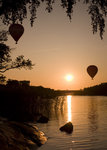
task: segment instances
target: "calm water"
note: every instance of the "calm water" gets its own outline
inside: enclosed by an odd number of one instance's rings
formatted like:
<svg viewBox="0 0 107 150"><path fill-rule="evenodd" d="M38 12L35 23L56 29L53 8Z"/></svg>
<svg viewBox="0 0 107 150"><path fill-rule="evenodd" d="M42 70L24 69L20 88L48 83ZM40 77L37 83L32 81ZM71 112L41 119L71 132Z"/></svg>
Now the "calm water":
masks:
<svg viewBox="0 0 107 150"><path fill-rule="evenodd" d="M37 125L40 130L44 132L48 139L47 143L39 148L39 150L107 150L107 97L101 96L66 96L64 97L60 97L56 103L53 102L51 107L50 116L50 121L46 124L40 124L38 123ZM59 128L63 125L69 121L72 121L74 128L73 132L72 134L68 134L60 131Z"/></svg>

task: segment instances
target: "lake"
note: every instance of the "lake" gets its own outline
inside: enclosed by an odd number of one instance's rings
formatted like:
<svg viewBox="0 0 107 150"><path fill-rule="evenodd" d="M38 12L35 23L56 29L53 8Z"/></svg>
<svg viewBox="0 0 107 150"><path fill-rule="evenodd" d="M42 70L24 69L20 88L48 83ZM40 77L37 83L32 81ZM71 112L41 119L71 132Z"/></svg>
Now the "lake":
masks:
<svg viewBox="0 0 107 150"><path fill-rule="evenodd" d="M40 150L107 150L107 97L105 96L72 96L68 95L70 96L59 97L57 101L57 103L52 102L52 104L50 112L50 119L48 123L44 124L37 123L36 125L37 125L40 130L44 132L48 139L47 143L37 149ZM74 127L72 134L68 134L59 130L59 128L65 124L70 121L73 123L73 127Z"/></svg>

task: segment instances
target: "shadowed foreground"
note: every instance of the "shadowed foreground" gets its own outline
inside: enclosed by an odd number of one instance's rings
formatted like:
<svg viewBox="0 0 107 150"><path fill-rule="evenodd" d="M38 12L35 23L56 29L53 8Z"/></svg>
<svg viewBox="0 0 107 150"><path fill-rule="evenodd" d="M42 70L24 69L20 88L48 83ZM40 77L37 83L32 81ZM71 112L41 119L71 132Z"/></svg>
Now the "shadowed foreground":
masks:
<svg viewBox="0 0 107 150"><path fill-rule="evenodd" d="M0 103L0 150L36 150L36 149L47 141L46 137L44 136L42 132L40 132L34 124L30 124L27 122L32 122L47 123L49 119L50 114L51 106L53 102L56 104L58 99L57 100L57 95L55 91L51 89L47 88L44 88L40 86L36 87L21 85L20 84L16 86L16 84L12 82L11 84L3 85L0 86L0 98L1 96ZM17 83L19 82L13 81ZM7 121L6 119L2 118L7 118Z"/></svg>
<svg viewBox="0 0 107 150"><path fill-rule="evenodd" d="M44 135L43 132L39 131L37 127L29 124L27 123L21 123L13 121L9 121L5 119L1 118L0 119L0 149L3 150L30 150L34 148L36 149L47 141L47 139Z"/></svg>

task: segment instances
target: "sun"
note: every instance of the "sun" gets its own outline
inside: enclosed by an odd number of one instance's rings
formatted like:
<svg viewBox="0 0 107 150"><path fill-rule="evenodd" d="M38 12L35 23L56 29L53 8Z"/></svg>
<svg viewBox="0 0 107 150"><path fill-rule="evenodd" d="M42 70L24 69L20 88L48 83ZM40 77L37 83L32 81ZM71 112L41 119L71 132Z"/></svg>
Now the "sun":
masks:
<svg viewBox="0 0 107 150"><path fill-rule="evenodd" d="M73 76L69 74L68 75L67 74L65 78L67 81L71 81L73 78Z"/></svg>

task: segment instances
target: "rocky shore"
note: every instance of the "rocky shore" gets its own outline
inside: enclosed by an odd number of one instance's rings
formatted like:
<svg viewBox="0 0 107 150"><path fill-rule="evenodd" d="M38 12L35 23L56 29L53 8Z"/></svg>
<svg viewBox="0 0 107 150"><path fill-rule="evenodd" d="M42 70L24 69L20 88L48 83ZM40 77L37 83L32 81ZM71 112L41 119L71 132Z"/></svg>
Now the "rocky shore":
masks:
<svg viewBox="0 0 107 150"><path fill-rule="evenodd" d="M13 121L8 121L8 120L4 118L0 118L0 150L31 150L35 149L35 150L40 146L44 144L47 140L47 138L45 137L43 132L39 131L37 127L36 126L29 123L23 122L25 123Z"/></svg>

